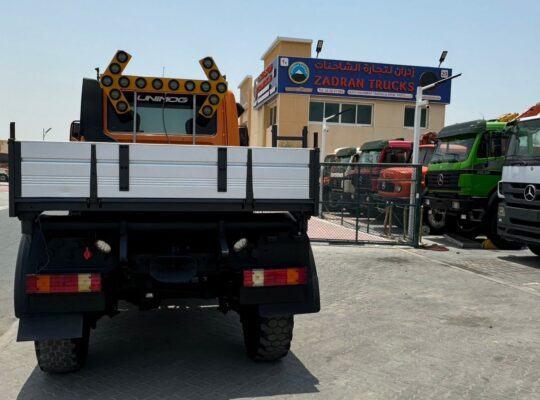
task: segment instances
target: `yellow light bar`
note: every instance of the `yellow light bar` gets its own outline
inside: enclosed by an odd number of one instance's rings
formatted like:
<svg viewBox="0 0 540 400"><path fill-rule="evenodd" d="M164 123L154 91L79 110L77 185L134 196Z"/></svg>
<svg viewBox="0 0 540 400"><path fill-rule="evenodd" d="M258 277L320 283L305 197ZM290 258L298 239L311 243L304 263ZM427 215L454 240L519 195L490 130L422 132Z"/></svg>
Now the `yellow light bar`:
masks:
<svg viewBox="0 0 540 400"><path fill-rule="evenodd" d="M100 75L100 85L117 113L124 114L132 110L122 91L131 91L135 92L142 91L150 93L171 94L183 94L206 95L206 99L200 108L199 113L202 117L209 118L213 116L228 90L228 84L211 57L202 58L199 62L209 80L197 80L121 75L132 56L126 52L119 49L104 73Z"/></svg>

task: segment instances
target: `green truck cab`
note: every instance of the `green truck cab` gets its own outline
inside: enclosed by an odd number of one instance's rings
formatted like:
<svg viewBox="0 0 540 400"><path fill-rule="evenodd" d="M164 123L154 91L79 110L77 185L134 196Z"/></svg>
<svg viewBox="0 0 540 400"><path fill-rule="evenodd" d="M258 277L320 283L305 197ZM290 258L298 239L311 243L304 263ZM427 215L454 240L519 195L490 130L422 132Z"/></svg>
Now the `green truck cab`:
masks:
<svg viewBox="0 0 540 400"><path fill-rule="evenodd" d="M443 128L439 134L439 142L429 165L426 180L426 191L423 204L428 208L429 218L444 221L447 230L454 231L462 236L473 237L483 233L499 248L514 248L516 245L501 238L497 233L497 208L499 200L497 196L497 185L500 180L510 133L506 126L506 122L478 120L454 125Z"/></svg>

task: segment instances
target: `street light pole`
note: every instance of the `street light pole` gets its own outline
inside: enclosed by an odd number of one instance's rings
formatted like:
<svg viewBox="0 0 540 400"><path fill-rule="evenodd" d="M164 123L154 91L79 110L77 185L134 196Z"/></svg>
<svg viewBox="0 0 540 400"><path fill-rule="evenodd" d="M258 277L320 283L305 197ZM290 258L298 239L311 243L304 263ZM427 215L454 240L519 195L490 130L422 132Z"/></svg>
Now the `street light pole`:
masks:
<svg viewBox="0 0 540 400"><path fill-rule="evenodd" d="M349 108L339 112L328 117L323 117L322 130L321 144L320 151L320 173L319 196L319 208L318 213L319 217L322 217L322 211L323 189L324 168L323 164L325 156L326 140L327 135L328 131L328 127L327 122L335 117L345 113L353 110L353 108Z"/></svg>
<svg viewBox="0 0 540 400"><path fill-rule="evenodd" d="M420 136L421 124L421 114L422 108L427 106L429 102L423 99L423 92L433 88L445 82L461 76L461 73L447 78L445 78L425 86L424 87L420 86L417 87L415 108L414 126L413 147L412 159L413 171L411 183L409 211L408 235L411 240L414 236L414 226L416 218L415 207L416 202L420 200L420 193L417 192L417 184L419 179L422 179L421 168L420 171L420 176L418 176L419 168L418 169L419 157Z"/></svg>

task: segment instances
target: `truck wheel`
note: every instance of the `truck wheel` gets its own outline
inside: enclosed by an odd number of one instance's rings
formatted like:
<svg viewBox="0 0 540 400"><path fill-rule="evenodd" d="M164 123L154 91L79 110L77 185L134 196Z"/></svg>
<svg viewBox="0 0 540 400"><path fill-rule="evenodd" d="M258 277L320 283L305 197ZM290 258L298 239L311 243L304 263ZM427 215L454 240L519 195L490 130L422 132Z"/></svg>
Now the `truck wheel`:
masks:
<svg viewBox="0 0 540 400"><path fill-rule="evenodd" d="M529 250L535 254L535 255L540 256L540 246L538 245L528 245Z"/></svg>
<svg viewBox="0 0 540 400"><path fill-rule="evenodd" d="M4 174L0 174L0 182L7 182L8 180L8 176Z"/></svg>
<svg viewBox="0 0 540 400"><path fill-rule="evenodd" d="M499 249L504 250L517 250L522 249L523 245L519 243L506 240L501 237L497 232L497 220L498 218L496 210L498 209L496 204L494 210L492 210L486 215L487 221L487 229L486 235L489 240Z"/></svg>
<svg viewBox="0 0 540 400"><path fill-rule="evenodd" d="M244 340L247 353L253 360L260 361L275 361L282 358L288 353L292 339L293 334L294 320L294 316L279 316L267 318L261 316L257 313L251 313L242 316Z"/></svg>
<svg viewBox="0 0 540 400"><path fill-rule="evenodd" d="M446 224L446 216L445 212L442 212L438 210L430 210L433 212L429 213L426 208L425 212L425 216L424 220L425 220L429 229L429 233L428 234L432 235L436 235L444 232Z"/></svg>
<svg viewBox="0 0 540 400"><path fill-rule="evenodd" d="M64 373L78 371L85 363L88 351L89 339L89 331L87 330L82 338L58 339L35 341L35 348L38 364L41 370L48 373Z"/></svg>

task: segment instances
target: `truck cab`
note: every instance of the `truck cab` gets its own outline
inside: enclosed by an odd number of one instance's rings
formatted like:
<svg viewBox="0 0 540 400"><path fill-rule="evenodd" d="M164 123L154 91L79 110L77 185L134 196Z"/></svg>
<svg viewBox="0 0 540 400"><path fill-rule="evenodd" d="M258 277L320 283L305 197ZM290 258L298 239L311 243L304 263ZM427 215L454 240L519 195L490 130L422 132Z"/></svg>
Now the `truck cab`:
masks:
<svg viewBox="0 0 540 400"><path fill-rule="evenodd" d="M483 232L498 248L515 248L513 244L501 238L497 233L496 224L498 200L497 195L497 185L501 177L502 169L510 136L506 122L478 120L453 125L443 128L439 134L439 142L429 164L426 180L427 193L424 197L424 205L429 208L429 212L444 216L447 228L452 229L464 236L474 237Z"/></svg>
<svg viewBox="0 0 540 400"><path fill-rule="evenodd" d="M502 173L502 178L499 184L499 195L503 201L498 207L498 232L500 236L509 241L528 246L532 252L540 257L540 115L521 118L512 126L512 135ZM537 107L537 113L540 113L540 103Z"/></svg>
<svg viewBox="0 0 540 400"><path fill-rule="evenodd" d="M381 140L366 142L361 147L361 154L359 158L357 166L353 166L347 171L346 178L350 180L352 184L350 196L353 208L363 210L371 215L371 209L375 210L375 204L372 204L373 200L373 194L377 193L379 174L383 168L383 164L402 164L409 163L412 152L412 142L399 139L394 140Z"/></svg>

